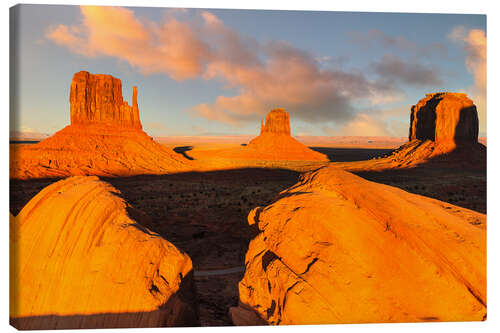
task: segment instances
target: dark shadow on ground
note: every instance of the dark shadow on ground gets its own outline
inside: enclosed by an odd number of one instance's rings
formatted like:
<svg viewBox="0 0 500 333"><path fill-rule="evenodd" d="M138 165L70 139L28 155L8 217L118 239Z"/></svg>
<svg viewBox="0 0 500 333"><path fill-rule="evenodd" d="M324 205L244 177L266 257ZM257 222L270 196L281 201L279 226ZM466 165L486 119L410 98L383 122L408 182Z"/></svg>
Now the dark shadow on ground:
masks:
<svg viewBox="0 0 500 333"><path fill-rule="evenodd" d="M394 149L372 148L342 148L320 147L308 147L311 149L327 156L331 162L348 162L368 160L373 158L387 156L391 154Z"/></svg>
<svg viewBox="0 0 500 333"><path fill-rule="evenodd" d="M193 146L181 146L173 148L174 152L181 154L187 159L190 160L194 160L194 158L188 155L186 152L192 150L193 148Z"/></svg>
<svg viewBox="0 0 500 333"><path fill-rule="evenodd" d="M40 142L41 141L27 140L12 140L8 142L10 143L8 144L35 144Z"/></svg>

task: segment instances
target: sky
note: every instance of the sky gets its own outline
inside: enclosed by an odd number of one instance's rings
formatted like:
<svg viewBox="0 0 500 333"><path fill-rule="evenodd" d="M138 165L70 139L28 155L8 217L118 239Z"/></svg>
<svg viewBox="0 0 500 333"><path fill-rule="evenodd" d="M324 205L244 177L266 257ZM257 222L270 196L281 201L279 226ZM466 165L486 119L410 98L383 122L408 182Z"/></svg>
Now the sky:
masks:
<svg viewBox="0 0 500 333"><path fill-rule="evenodd" d="M130 105L133 85L138 86L140 117L145 131L152 136L259 134L260 121L272 108L283 107L290 113L292 135L364 136L408 136L410 108L428 93L442 91L465 92L477 105L480 122L480 136L486 136L486 15L377 13L158 8L122 7L85 7L62 5L21 5L15 28L18 52L11 67L17 70L16 97L12 106L18 117L11 117L11 128L25 132L53 133L69 124L69 90L73 74L81 70L114 75L122 80L123 94Z"/></svg>

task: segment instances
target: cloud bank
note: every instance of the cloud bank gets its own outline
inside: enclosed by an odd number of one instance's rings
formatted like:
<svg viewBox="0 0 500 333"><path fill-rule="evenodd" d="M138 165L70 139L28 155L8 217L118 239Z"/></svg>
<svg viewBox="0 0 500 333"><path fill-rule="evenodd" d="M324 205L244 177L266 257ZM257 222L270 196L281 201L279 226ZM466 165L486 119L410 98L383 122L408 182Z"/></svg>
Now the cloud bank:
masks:
<svg viewBox="0 0 500 333"><path fill-rule="evenodd" d="M137 16L131 9L116 7L81 7L81 19L73 25L52 25L46 32L46 38L76 54L89 58L110 57L126 62L133 68L145 75L162 73L178 81L201 78L222 83L228 92L209 101L192 107L189 111L206 119L234 125L238 125L261 119L271 108L284 107L296 118L311 124L334 124L338 135L389 135L402 132L401 128L395 130L387 117L380 117L375 110L380 110L382 106L401 100L406 97L400 86L424 87L442 84L442 73L434 67L415 61L420 57L429 57L446 54L446 48L440 43L421 45L400 36L391 36L379 30L352 33L349 38L364 47L381 46L387 49L403 51L414 56L410 61L389 53L370 65L365 71L332 69L336 66L324 66L334 61L342 62L346 59L314 54L295 47L287 42L278 40L262 43L251 37L243 35L226 25L215 15L207 10L191 12L170 10L160 22ZM479 110L485 110L486 86L486 38L483 31L458 27L449 34L452 40L463 45L467 55L466 68L474 75L475 84L470 90Z"/></svg>
<svg viewBox="0 0 500 333"><path fill-rule="evenodd" d="M466 53L465 65L467 69L474 77L474 85L466 89L468 94L472 98L478 109L480 122L480 132L486 131L486 88L487 84L486 77L486 59L487 55L486 46L487 45L485 31L478 29L467 29L462 26L456 26L450 33L448 37L453 41L462 45Z"/></svg>
<svg viewBox="0 0 500 333"><path fill-rule="evenodd" d="M206 80L217 80L237 94L219 96L213 101L194 106L191 111L208 119L233 124L259 119L270 109L278 106L287 108L295 117L311 123L330 121L346 122L355 118L355 104L362 103L374 105L399 100L403 95L399 88L383 80L370 80L361 72L322 69L316 57L307 51L301 50L283 41L273 41L263 44L250 37L243 36L227 26L211 12L200 12L194 20L183 20L169 14L162 22L155 22L145 18L139 18L130 9L113 7L81 7L82 22L71 26L61 25L50 27L46 34L47 38L58 45L65 47L72 52L88 57L112 57L125 61L143 74L164 73L179 81L200 77Z"/></svg>
<svg viewBox="0 0 500 333"><path fill-rule="evenodd" d="M442 83L438 69L434 67L425 66L419 63L405 61L398 57L386 53L382 58L380 62L373 64L374 71L381 76L389 80L394 80L400 83L405 83L411 85L438 85Z"/></svg>

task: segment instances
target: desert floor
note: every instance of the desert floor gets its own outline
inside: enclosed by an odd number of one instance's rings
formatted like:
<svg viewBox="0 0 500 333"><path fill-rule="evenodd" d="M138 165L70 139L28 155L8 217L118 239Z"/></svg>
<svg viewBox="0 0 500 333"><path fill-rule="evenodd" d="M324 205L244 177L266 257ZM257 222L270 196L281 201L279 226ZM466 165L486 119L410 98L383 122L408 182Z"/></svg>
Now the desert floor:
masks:
<svg viewBox="0 0 500 333"><path fill-rule="evenodd" d="M152 175L104 179L121 191L126 201L149 215L152 219L146 227L159 234L185 252L191 257L197 272L195 276L200 308L200 321L203 326L231 325L228 308L238 304L238 283L243 275L244 257L250 241L256 234L247 224L247 216L252 207L270 205L278 193L296 183L300 173L293 170L250 168L182 173L156 176ZM431 197L486 214L486 171L444 170L416 168L404 170L391 170L379 172L359 172L358 175L369 180L401 188L406 191ZM344 145L338 147L311 147L337 162L365 160L391 153L392 147ZM26 203L42 189L59 179L14 180L10 179L10 210L15 216ZM187 142L164 144L189 158L190 151L229 148L241 145L235 143L199 144Z"/></svg>

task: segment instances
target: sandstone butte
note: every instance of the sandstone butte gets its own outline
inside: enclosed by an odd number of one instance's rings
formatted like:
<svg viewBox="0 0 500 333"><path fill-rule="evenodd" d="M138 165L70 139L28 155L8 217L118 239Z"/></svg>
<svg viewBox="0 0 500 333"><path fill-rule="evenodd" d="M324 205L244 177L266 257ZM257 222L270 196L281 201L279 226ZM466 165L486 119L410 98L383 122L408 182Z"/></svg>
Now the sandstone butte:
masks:
<svg viewBox="0 0 500 333"><path fill-rule="evenodd" d="M19 329L60 329L173 326L197 325L197 308L193 288L191 259L166 240L140 224L147 216L126 203L115 188L93 176L75 176L57 182L45 188L33 198L11 222L10 320L12 325Z"/></svg>
<svg viewBox="0 0 500 333"><path fill-rule="evenodd" d="M70 92L70 114L71 124L48 138L34 145L27 145L11 148L10 178L21 178L64 177L74 175L123 176L138 174L156 174L172 172L189 168L192 162L155 142L142 129L137 101L138 93L137 88L133 87L133 102L131 107L123 98L121 80L108 75L100 74L95 75L82 71L74 74Z"/></svg>
<svg viewBox="0 0 500 333"><path fill-rule="evenodd" d="M290 127L290 118L288 113L282 108L277 108L269 112L265 118L265 122L261 120L261 128L260 135L250 141L246 147L208 151L193 151L192 154L196 159L217 158L222 158L238 160L258 160L281 161L319 161L328 162L327 156L318 152L312 150L291 136Z"/></svg>
<svg viewBox="0 0 500 333"><path fill-rule="evenodd" d="M261 231L251 242L245 259L246 267L243 279L239 282L239 306L230 309L231 318L236 325L269 324L275 325L345 323L441 321L477 321L486 319L486 216L482 214L433 199L409 193L397 188L371 182L334 167L324 167L316 171L304 174L298 184L282 192L276 202L266 207L257 207L248 215L248 223Z"/></svg>
<svg viewBox="0 0 500 333"><path fill-rule="evenodd" d="M336 165L350 171L373 170L414 167L416 166L482 168L486 168L486 147L478 141L479 124L477 110L472 100L462 93L440 92L428 94L415 105L411 109L409 135L409 142L396 149L390 156L376 160L342 163L336 163Z"/></svg>

